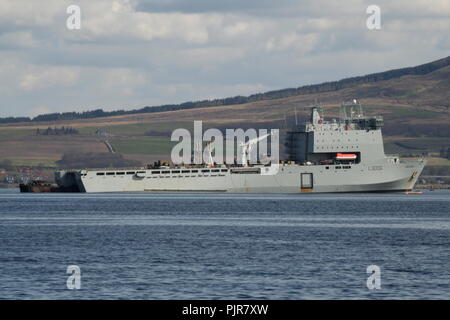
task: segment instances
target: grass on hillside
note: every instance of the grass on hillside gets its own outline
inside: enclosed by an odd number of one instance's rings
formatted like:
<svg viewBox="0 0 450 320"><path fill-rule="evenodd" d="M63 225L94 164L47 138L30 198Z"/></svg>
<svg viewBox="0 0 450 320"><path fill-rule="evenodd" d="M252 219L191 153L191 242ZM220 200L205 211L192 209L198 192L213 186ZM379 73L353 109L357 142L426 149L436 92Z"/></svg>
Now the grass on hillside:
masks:
<svg viewBox="0 0 450 320"><path fill-rule="evenodd" d="M18 130L12 129L7 129L3 130L0 130L0 140L13 140L18 138L22 138L24 137L33 135L35 132L36 131L32 129L26 130L28 129L22 129Z"/></svg>
<svg viewBox="0 0 450 320"><path fill-rule="evenodd" d="M450 138L439 138L421 137L416 138L406 139L401 139L394 141L390 141L385 144L385 149L387 153L393 153L408 154L412 153L433 152L439 152L442 148L446 148L450 147Z"/></svg>
<svg viewBox="0 0 450 320"><path fill-rule="evenodd" d="M172 149L176 142L171 142L169 137L138 137L140 138L120 139L114 139L110 141L116 152L124 154L135 154L154 155L158 155L165 154L170 155Z"/></svg>
<svg viewBox="0 0 450 320"><path fill-rule="evenodd" d="M427 166L446 166L450 167L450 160L442 158L428 158L427 161Z"/></svg>
<svg viewBox="0 0 450 320"><path fill-rule="evenodd" d="M402 106L390 105L363 105L363 109L366 115L379 116L383 116L385 120L390 122L394 120L404 120L431 119L435 118L442 117L442 113L426 110L411 106L406 107Z"/></svg>
<svg viewBox="0 0 450 320"><path fill-rule="evenodd" d="M10 159L1 159L0 157L0 162L3 160L10 160L12 165L14 166L23 167L41 167L52 168L56 168L57 166L56 162L54 160L46 159L26 159L22 158L14 159L8 158Z"/></svg>
<svg viewBox="0 0 450 320"><path fill-rule="evenodd" d="M156 132L171 132L177 128L185 128L189 129L192 128L193 124L192 122L163 122L159 123L145 123L133 124L117 125L101 127L87 127L79 128L80 134L94 134L97 129L100 129L110 134L117 135L132 136L139 135L143 135L147 132L151 131Z"/></svg>
<svg viewBox="0 0 450 320"><path fill-rule="evenodd" d="M400 119L407 119L405 118L412 119L428 119L437 118L442 116L442 113L435 112L426 110L422 110L413 108L395 108L392 113L389 117L390 120L402 118Z"/></svg>

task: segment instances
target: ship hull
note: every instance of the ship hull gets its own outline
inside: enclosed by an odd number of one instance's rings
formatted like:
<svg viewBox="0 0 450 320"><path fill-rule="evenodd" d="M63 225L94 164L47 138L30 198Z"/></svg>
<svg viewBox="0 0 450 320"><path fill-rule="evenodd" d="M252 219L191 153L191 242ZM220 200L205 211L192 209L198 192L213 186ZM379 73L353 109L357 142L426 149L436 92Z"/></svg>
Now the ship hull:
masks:
<svg viewBox="0 0 450 320"><path fill-rule="evenodd" d="M154 169L142 170L139 175L116 174L112 175L110 171L108 176L106 170L83 170L70 173L71 183L76 183L79 192L98 193L146 192L212 192L235 193L335 193L358 192L383 192L406 191L412 190L425 165L425 160L409 160L398 163L376 162L363 165L359 164L348 166L331 165L327 166L321 165L304 166L298 165L281 165L275 174L234 173L230 170L218 173L184 173L154 174Z"/></svg>

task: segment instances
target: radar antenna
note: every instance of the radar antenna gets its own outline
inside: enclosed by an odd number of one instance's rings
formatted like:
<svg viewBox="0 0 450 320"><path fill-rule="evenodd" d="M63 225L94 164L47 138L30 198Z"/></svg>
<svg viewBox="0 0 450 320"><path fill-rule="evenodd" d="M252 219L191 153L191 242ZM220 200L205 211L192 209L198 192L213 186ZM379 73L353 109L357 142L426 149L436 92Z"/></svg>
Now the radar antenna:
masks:
<svg viewBox="0 0 450 320"><path fill-rule="evenodd" d="M344 102L341 104L340 113L340 118L343 120L348 120L359 119L364 118L364 115L363 110L361 104L357 99L354 99L350 102Z"/></svg>

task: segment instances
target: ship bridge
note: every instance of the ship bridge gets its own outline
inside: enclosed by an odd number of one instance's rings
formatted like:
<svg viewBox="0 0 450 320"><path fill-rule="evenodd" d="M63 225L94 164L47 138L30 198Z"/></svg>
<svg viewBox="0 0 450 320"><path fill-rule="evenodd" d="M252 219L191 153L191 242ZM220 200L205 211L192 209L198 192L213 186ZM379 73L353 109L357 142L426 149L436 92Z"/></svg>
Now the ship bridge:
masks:
<svg viewBox="0 0 450 320"><path fill-rule="evenodd" d="M346 162L358 163L362 161L369 162L385 158L381 129L383 125L383 121L382 117L368 117L364 116L361 105L355 101L352 103L343 103L340 110L340 119L334 119L330 121L325 121L321 114L321 106L315 106L311 108L311 116L310 121L301 125L296 127L287 133L286 145L289 160L299 163L326 164Z"/></svg>

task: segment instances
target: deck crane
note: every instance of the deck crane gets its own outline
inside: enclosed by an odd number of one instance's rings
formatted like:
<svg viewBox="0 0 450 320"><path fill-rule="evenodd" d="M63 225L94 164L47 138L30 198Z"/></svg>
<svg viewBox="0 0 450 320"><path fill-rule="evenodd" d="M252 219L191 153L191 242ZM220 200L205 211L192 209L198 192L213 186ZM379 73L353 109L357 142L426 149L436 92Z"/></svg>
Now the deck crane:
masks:
<svg viewBox="0 0 450 320"><path fill-rule="evenodd" d="M252 139L247 142L241 142L240 145L242 157L242 166L247 167L250 160L250 155L253 148L260 141L265 139L271 135L272 134L266 134L256 138Z"/></svg>

